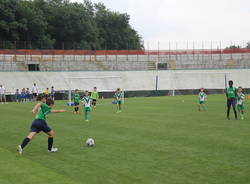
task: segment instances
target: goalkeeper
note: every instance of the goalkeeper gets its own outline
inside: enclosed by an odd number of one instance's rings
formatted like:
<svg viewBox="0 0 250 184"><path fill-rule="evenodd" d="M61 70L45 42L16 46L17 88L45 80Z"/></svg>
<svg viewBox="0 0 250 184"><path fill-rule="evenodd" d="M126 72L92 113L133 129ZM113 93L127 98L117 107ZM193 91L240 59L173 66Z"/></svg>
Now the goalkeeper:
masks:
<svg viewBox="0 0 250 184"><path fill-rule="evenodd" d="M95 109L97 102L97 101L99 98L99 94L97 90L97 87L94 87L92 92L91 93L91 97L90 97L92 101L92 105Z"/></svg>

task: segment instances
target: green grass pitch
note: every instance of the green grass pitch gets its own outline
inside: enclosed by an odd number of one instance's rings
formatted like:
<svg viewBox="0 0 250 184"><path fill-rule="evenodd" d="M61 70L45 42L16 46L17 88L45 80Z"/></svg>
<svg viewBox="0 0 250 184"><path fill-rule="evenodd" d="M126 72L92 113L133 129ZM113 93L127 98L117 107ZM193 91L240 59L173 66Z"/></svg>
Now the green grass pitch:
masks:
<svg viewBox="0 0 250 184"><path fill-rule="evenodd" d="M47 153L47 136L42 133L35 137L25 149L21 158L16 152L16 148L27 134L33 117L31 110L36 103L10 103L6 105L0 105L0 184L42 184L46 183L53 184L183 184L250 184L250 130L249 99L245 100L246 113L245 120L233 120L233 112L231 112L231 120L225 120L226 111L224 95L209 95L207 104L208 112L197 112L197 96L156 97L144 98L130 98L126 100L122 113L116 113L116 106L111 104L111 99L100 100L97 108L92 110L90 122L84 122L82 113L74 116L71 107L65 107L66 101L56 101L56 108L65 108L67 112L59 114L49 114L48 123L56 133L54 146L59 148L59 153ZM95 138L96 147L88 148L83 144L88 137Z"/></svg>

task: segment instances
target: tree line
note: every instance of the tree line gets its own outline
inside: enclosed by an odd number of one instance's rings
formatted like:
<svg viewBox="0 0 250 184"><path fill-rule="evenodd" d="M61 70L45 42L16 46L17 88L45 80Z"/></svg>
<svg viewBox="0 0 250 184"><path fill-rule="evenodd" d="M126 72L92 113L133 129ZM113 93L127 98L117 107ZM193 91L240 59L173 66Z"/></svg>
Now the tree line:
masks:
<svg viewBox="0 0 250 184"><path fill-rule="evenodd" d="M73 49L96 50L126 50L143 49L142 38L132 27L129 23L130 19L129 15L125 13L114 12L106 8L104 4L100 3L93 3L89 0L85 0L81 3L71 2L68 0L0 0L0 48L39 49Z"/></svg>

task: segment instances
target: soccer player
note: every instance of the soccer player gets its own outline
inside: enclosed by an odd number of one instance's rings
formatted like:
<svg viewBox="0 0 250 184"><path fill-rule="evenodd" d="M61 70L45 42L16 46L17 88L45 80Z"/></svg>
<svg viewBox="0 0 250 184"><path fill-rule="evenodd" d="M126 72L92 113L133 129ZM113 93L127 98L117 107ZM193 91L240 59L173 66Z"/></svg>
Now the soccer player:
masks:
<svg viewBox="0 0 250 184"><path fill-rule="evenodd" d="M76 89L74 94L73 97L74 107L75 105L74 109L74 113L76 114L79 113L79 108L80 98L79 91L80 90Z"/></svg>
<svg viewBox="0 0 250 184"><path fill-rule="evenodd" d="M233 87L233 82L231 79L229 82L229 87L225 89L225 93L227 98L227 117L228 121L230 119L229 117L231 106L233 106L234 116L235 114L235 120L237 120L236 102L237 95L237 91L235 87Z"/></svg>
<svg viewBox="0 0 250 184"><path fill-rule="evenodd" d="M117 108L117 113L120 113L121 111L121 105L122 97L122 93L120 89L121 88L117 88L117 89L114 96L118 109Z"/></svg>
<svg viewBox="0 0 250 184"><path fill-rule="evenodd" d="M28 143L29 143L31 139L35 136L41 131L45 132L48 136L48 152L57 152L58 150L58 149L53 147L54 134L55 134L53 130L47 125L46 120L47 115L52 112L54 113L59 112L65 112L65 110L52 110L53 104L54 106L54 102L52 99L48 98L46 101L46 103L40 103L36 105L32 111L33 114L36 114L35 119L32 123L30 130L30 132L27 137L23 140L21 145L19 145L17 150L21 156L22 152L23 154L23 150Z"/></svg>
<svg viewBox="0 0 250 184"><path fill-rule="evenodd" d="M89 121L90 115L89 113L91 112L91 101L92 101L89 95L89 92L87 91L84 92L84 97L82 98L82 102L84 105L84 109L83 107L84 113L84 117L85 121Z"/></svg>
<svg viewBox="0 0 250 184"><path fill-rule="evenodd" d="M97 87L94 87L92 92L91 93L92 104L94 108L96 107L97 99L99 99L99 94L97 90Z"/></svg>
<svg viewBox="0 0 250 184"><path fill-rule="evenodd" d="M243 92L243 88L241 87L238 88L237 97L237 107L241 120L244 120L244 106L243 102L245 98L245 96Z"/></svg>
<svg viewBox="0 0 250 184"><path fill-rule="evenodd" d="M207 96L205 92L205 89L203 88L201 88L198 96L199 98L198 111L201 111L201 105L203 109L203 111L206 111L205 101L207 100Z"/></svg>

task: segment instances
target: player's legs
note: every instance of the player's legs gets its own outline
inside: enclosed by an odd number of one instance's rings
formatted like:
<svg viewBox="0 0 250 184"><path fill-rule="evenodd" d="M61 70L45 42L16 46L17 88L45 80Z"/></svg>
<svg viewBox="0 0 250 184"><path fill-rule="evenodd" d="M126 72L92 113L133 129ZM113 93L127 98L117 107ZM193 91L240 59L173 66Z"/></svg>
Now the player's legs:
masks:
<svg viewBox="0 0 250 184"><path fill-rule="evenodd" d="M198 111L200 111L200 108L201 104L198 104L197 107L198 107Z"/></svg>
<svg viewBox="0 0 250 184"><path fill-rule="evenodd" d="M117 111L118 113L121 112L121 101L117 101L117 105L118 109Z"/></svg>
<svg viewBox="0 0 250 184"><path fill-rule="evenodd" d="M16 150L20 153L18 154L22 154L23 149L24 149L33 137L36 136L37 132L30 132L27 137L24 138L21 144L21 145L18 146L18 150Z"/></svg>
<svg viewBox="0 0 250 184"><path fill-rule="evenodd" d="M238 112L240 116L240 119L243 120L244 120L244 108L243 104L238 104L237 106Z"/></svg>
<svg viewBox="0 0 250 184"><path fill-rule="evenodd" d="M227 119L229 119L229 117L231 106L231 102L229 98L227 101Z"/></svg>
<svg viewBox="0 0 250 184"><path fill-rule="evenodd" d="M206 106L204 102L202 105L203 111L206 111Z"/></svg>
<svg viewBox="0 0 250 184"><path fill-rule="evenodd" d="M93 99L92 104L95 108L96 106L96 99Z"/></svg>
<svg viewBox="0 0 250 184"><path fill-rule="evenodd" d="M85 117L85 121L89 121L90 116L89 112L90 114L90 107L85 107L84 110L85 114L84 112L85 116L84 119Z"/></svg>
<svg viewBox="0 0 250 184"><path fill-rule="evenodd" d="M53 145L55 133L53 130L48 131L50 132L45 132L48 136L48 151L51 152L56 152L57 150L57 148L53 148Z"/></svg>
<svg viewBox="0 0 250 184"><path fill-rule="evenodd" d="M235 117L236 121L237 120L237 116L236 105L236 100L233 100L232 104Z"/></svg>
<svg viewBox="0 0 250 184"><path fill-rule="evenodd" d="M78 107L79 103L74 103L75 107L74 109L74 113L78 113L79 109L79 105Z"/></svg>

